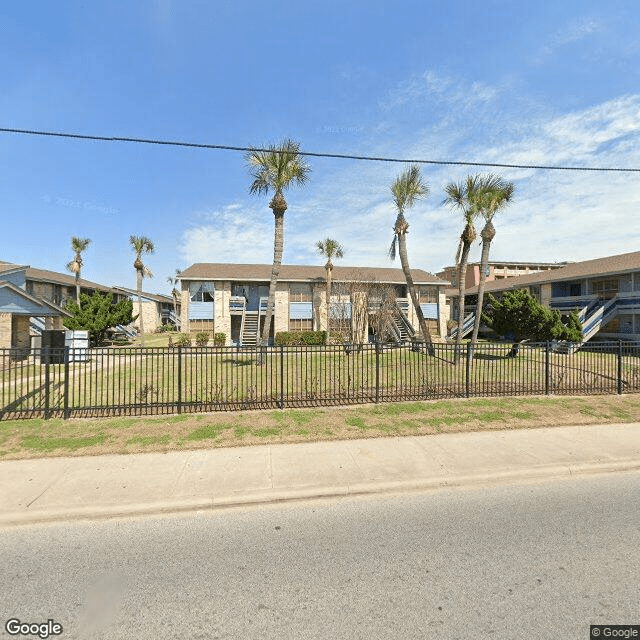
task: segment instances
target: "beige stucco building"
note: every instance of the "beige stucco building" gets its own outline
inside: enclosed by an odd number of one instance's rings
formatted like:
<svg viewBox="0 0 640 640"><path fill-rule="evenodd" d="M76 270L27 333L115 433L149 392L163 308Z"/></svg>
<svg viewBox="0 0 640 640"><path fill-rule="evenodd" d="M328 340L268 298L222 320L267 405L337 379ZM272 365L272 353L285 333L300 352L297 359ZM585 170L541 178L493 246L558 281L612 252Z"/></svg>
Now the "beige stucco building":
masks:
<svg viewBox="0 0 640 640"><path fill-rule="evenodd" d="M405 340L418 334L417 316L408 296L405 278L401 268L334 267L332 274L332 296L329 310L326 301L327 280L325 268L319 266L281 265L276 289L274 316L271 335L291 331L330 330L332 335L358 341L372 340L375 335L387 334L390 339ZM272 265L250 264L197 263L181 272L181 325L183 331L194 333L201 331L224 333L228 345L243 345L256 344L265 313ZM419 302L434 338L445 336L448 318L444 290L448 283L434 275L415 268L411 273L418 292Z"/></svg>

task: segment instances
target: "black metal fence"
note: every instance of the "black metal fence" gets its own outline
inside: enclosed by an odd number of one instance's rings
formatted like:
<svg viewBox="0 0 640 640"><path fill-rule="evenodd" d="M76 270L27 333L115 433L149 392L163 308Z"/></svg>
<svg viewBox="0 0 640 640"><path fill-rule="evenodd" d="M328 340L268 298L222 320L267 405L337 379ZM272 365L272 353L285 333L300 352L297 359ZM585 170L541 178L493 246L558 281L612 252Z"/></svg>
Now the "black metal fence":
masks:
<svg viewBox="0 0 640 640"><path fill-rule="evenodd" d="M636 393L640 391L640 343L601 342L559 352L553 344L523 344L516 353L511 344L479 343L472 355L467 344L456 357L454 344L435 344L430 352L422 345L385 346L372 344L248 349L226 347L59 349L33 350L26 356L13 350L0 350L0 419L63 416L132 415L294 407L481 396L564 394L568 395Z"/></svg>

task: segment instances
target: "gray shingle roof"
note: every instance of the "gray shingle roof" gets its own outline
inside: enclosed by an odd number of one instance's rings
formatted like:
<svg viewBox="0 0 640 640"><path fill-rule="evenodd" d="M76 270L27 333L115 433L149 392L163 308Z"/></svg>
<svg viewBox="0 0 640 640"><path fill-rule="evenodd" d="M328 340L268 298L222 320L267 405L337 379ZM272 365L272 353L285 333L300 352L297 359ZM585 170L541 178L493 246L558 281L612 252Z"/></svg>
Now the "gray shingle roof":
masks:
<svg viewBox="0 0 640 640"><path fill-rule="evenodd" d="M636 271L640 271L640 251L588 260L580 262L571 263L564 267L542 272L486 282L485 288L487 292L517 289L532 285L555 282L573 280L595 276L603 276ZM475 286L466 290L465 295L476 294L479 287Z"/></svg>
<svg viewBox="0 0 640 640"><path fill-rule="evenodd" d="M269 282L271 275L272 265L267 264L196 263L181 272L179 277L183 280L218 280L241 281L254 281ZM334 281L372 281L402 284L406 283L402 270L397 268L349 267L335 265L332 275ZM326 272L323 266L289 265L281 265L278 281L296 281L325 280ZM412 276L417 284L432 284L445 285L449 283L432 274L419 269L411 269Z"/></svg>

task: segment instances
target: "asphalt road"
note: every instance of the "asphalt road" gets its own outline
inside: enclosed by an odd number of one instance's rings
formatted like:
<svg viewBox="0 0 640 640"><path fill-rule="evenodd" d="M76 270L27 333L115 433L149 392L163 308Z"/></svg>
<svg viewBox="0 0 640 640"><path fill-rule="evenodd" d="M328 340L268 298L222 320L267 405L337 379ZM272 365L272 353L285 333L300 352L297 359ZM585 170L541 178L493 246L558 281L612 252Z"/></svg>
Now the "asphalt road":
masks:
<svg viewBox="0 0 640 640"><path fill-rule="evenodd" d="M435 492L429 494L207 513L199 515L22 528L0 532L0 582L2 630L9 617L28 622L56 621L63 626L62 638L222 638L265 639L335 638L364 639L484 638L516 640L589 638L589 623L640 624L640 472L511 487Z"/></svg>

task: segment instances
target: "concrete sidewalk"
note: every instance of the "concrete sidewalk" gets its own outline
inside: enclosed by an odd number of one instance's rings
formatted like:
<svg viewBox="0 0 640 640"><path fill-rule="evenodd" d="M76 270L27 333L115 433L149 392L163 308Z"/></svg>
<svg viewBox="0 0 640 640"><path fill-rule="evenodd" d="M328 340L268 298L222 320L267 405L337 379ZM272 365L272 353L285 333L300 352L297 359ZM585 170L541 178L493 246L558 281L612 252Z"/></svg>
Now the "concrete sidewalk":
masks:
<svg viewBox="0 0 640 640"><path fill-rule="evenodd" d="M422 436L272 445L162 453L38 459L0 462L0 527L86 518L90 519L180 512L301 499L426 490L440 487L473 486L556 478L570 475L640 469L640 423L615 425L559 427L524 430L478 432Z"/></svg>

